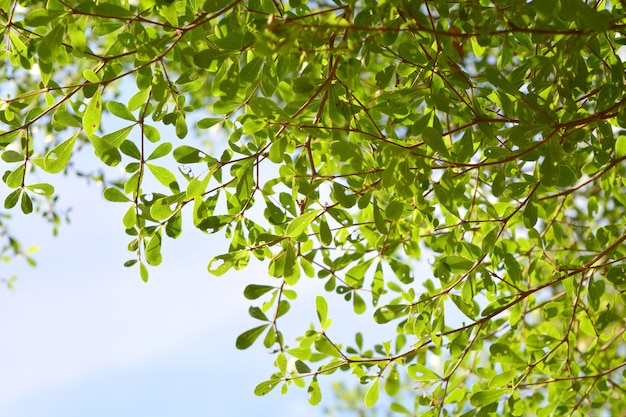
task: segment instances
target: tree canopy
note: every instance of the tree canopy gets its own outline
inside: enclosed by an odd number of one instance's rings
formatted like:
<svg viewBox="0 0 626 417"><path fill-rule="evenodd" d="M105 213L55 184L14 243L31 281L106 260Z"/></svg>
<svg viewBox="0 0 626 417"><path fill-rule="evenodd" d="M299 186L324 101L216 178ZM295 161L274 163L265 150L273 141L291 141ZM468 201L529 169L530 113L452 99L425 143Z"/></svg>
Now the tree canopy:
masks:
<svg viewBox="0 0 626 417"><path fill-rule="evenodd" d="M622 413L625 390L626 191L626 116L623 51L626 40L624 1L584 0L316 0L126 0L76 1L0 0L3 41L0 64L0 114L5 210L36 211L58 224L55 189L47 174L85 175L104 182L104 199L129 207L120 224L129 236L130 266L147 282L150 268L161 263L163 242L181 236L183 216L207 234L221 233L231 241L227 252L207 261L210 274L219 275L246 267L252 257L266 263L268 274L243 292L254 303L248 312L259 323L235 340L239 350L258 342L274 353L276 372L254 390L259 395L295 384L308 390L311 405L322 401L318 379L342 370L363 384L364 405L373 407L382 391L392 398L391 412L409 415L593 415ZM330 298L346 299L357 314L369 314L373 325L389 323L397 329L396 336L369 347L362 342L369 329L354 329L354 343L340 345L333 340L331 318L339 320L328 307ZM316 280L318 323L303 323L300 335L283 335L279 321L296 302L301 280ZM81 153L95 154L92 171L82 173L74 162ZM22 252L17 239L4 230L3 254ZM123 168L116 178L99 173L106 165ZM429 261L430 274L417 277L416 265Z"/></svg>

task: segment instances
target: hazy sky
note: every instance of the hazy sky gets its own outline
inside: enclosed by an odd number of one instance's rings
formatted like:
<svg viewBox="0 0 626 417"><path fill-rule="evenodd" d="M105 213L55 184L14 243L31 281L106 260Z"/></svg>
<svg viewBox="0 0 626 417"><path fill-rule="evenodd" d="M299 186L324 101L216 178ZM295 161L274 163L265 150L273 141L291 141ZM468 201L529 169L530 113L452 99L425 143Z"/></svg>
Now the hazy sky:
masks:
<svg viewBox="0 0 626 417"><path fill-rule="evenodd" d="M223 246L223 240L197 232L189 227L178 241L166 240L163 265L152 269L149 284L142 283L135 268L123 268L122 263L134 255L125 249L127 239L120 221L125 206L106 202L101 197L101 190L76 179L62 179L57 187L63 197L60 204L73 206L71 225L62 225L58 238L52 238L50 227L34 215L26 217L16 214L12 227L26 243L39 243L38 267L31 268L18 261L2 265L2 275L19 273L15 291L0 290L0 415L7 417L46 416L108 416L112 415L189 416L214 415L243 416L269 416L293 411L303 405L299 415L318 416L321 410L308 407L304 390L290 392L287 397L274 392L266 398L253 397L254 385L273 373L272 358L261 346L242 352L234 348L235 336L257 324L247 314L248 301L241 295L247 282L266 281L264 266L253 266L242 273L216 278L206 273L206 264Z"/></svg>
<svg viewBox="0 0 626 417"><path fill-rule="evenodd" d="M39 243L36 268L27 267L22 260L2 265L1 276L19 274L14 292L0 288L0 415L5 417L152 416L274 416L278 415L323 416L322 406L308 406L306 391L294 387L283 397L277 390L262 398L253 396L253 387L274 372L273 357L260 345L243 352L234 348L237 334L259 324L246 313L251 302L242 297L246 283L273 283L278 281L267 276L266 265L252 264L243 271L216 278L205 270L210 257L226 249L226 242L217 235L206 235L188 226L179 240L165 239L163 265L152 269L148 284L141 282L136 268L126 268L121 264L135 255L126 251L127 238L120 220L127 205L105 202L97 185L87 186L84 180L58 177L53 179L61 197L60 206L72 206L71 224L61 226L58 238L51 237L51 228L36 215L24 216L13 209L12 229L26 244ZM314 297L325 281L303 278L294 303L282 328L288 335L295 322L299 335L310 322L315 324ZM356 324L375 326L368 317L354 318L348 305L337 303L335 295L331 300L330 316L335 320L330 334L339 339L352 340ZM323 395L329 399L331 392L322 377ZM0 193L6 196L7 189L3 184Z"/></svg>

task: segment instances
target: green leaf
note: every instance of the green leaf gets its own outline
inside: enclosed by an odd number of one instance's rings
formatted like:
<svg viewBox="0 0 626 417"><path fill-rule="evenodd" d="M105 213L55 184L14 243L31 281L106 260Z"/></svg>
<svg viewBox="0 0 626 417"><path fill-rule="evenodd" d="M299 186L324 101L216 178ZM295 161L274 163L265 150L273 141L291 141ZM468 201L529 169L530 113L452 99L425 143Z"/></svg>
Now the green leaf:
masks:
<svg viewBox="0 0 626 417"><path fill-rule="evenodd" d="M71 157L78 134L77 132L70 138L56 146L47 153L44 159L43 168L46 172L53 173L59 173L66 167Z"/></svg>
<svg viewBox="0 0 626 417"><path fill-rule="evenodd" d="M147 263L152 266L158 266L162 262L161 247L161 232L159 229L149 240L145 250L145 255Z"/></svg>
<svg viewBox="0 0 626 417"><path fill-rule="evenodd" d="M222 118L204 118L199 121L198 120L197 127L200 129L207 129L218 124L219 123L224 121L224 119Z"/></svg>
<svg viewBox="0 0 626 417"><path fill-rule="evenodd" d="M4 177L4 181L9 188L16 188L21 187L24 179L25 173L25 168L24 164L20 164L15 170L9 172L9 174Z"/></svg>
<svg viewBox="0 0 626 417"><path fill-rule="evenodd" d="M41 8L31 9L27 14L24 19L24 23L29 26L33 27L44 26L48 25L53 20L68 13L63 10L53 10Z"/></svg>
<svg viewBox="0 0 626 417"><path fill-rule="evenodd" d="M479 391L475 393L470 396L470 402L472 406L477 407L483 407L498 401L508 392L504 389L496 389L494 390L487 390Z"/></svg>
<svg viewBox="0 0 626 417"><path fill-rule="evenodd" d="M549 187L557 184L560 174L560 170L557 162L553 160L550 154L548 154L543 161L540 166L540 179L542 184Z"/></svg>
<svg viewBox="0 0 626 417"><path fill-rule="evenodd" d="M316 298L316 310L320 324L321 324L322 328L325 328L327 320L328 306L326 300L323 296L318 295Z"/></svg>
<svg viewBox="0 0 626 417"><path fill-rule="evenodd" d="M91 98L84 112L82 121L83 129L90 138L91 139L100 126L102 111L102 102L101 91L98 87L95 94Z"/></svg>
<svg viewBox="0 0 626 417"><path fill-rule="evenodd" d="M319 214L321 210L314 210L303 214L300 216L292 220L287 227L285 232L285 236L292 238L297 238L303 233L307 230L311 223Z"/></svg>
<svg viewBox="0 0 626 417"><path fill-rule="evenodd" d="M320 221L320 233L319 237L322 244L328 246L332 244L333 239L331 231L325 218L321 216Z"/></svg>
<svg viewBox="0 0 626 417"><path fill-rule="evenodd" d="M366 310L366 304L363 298L355 291L353 294L353 307L356 314L363 314Z"/></svg>
<svg viewBox="0 0 626 417"><path fill-rule="evenodd" d="M223 62L228 56L232 55L233 51L228 51L213 49L207 49L199 52L195 54L194 59L194 64L200 68L209 69L214 61L218 62Z"/></svg>
<svg viewBox="0 0 626 417"><path fill-rule="evenodd" d="M131 11L113 3L103 2L96 5L93 10L96 15L113 17L125 19L126 18L132 18L136 15Z"/></svg>
<svg viewBox="0 0 626 417"><path fill-rule="evenodd" d="M126 140L133 128L133 126L129 126L107 134L102 137L101 140L109 145L114 148L119 148Z"/></svg>
<svg viewBox="0 0 626 417"><path fill-rule="evenodd" d="M417 381L428 382L437 381L443 379L438 374L427 367L419 363L414 363L409 366L407 370L408 375L413 379Z"/></svg>
<svg viewBox="0 0 626 417"><path fill-rule="evenodd" d="M178 210L174 216L169 219L165 227L166 233L167 236L173 238L178 238L182 233L182 212Z"/></svg>
<svg viewBox="0 0 626 417"><path fill-rule="evenodd" d="M164 157L165 156L170 152L172 148L172 144L168 142L164 142L166 143L162 143L155 148L153 152L150 154L146 160L152 160Z"/></svg>
<svg viewBox="0 0 626 417"><path fill-rule="evenodd" d="M252 300L256 299L260 297L268 292L273 290L276 287L264 285L250 284L244 289L244 295L247 299Z"/></svg>
<svg viewBox="0 0 626 417"><path fill-rule="evenodd" d="M109 201L114 202L130 202L131 200L119 189L115 187L109 187L104 190L104 198Z"/></svg>
<svg viewBox="0 0 626 417"><path fill-rule="evenodd" d="M2 154L2 160L9 163L22 162L24 161L24 155L20 153L13 150L5 150Z"/></svg>
<svg viewBox="0 0 626 417"><path fill-rule="evenodd" d="M62 45L63 37L66 31L64 24L56 24L50 32L44 36L39 45L38 51L39 59L44 63L53 63L59 54Z"/></svg>
<svg viewBox="0 0 626 417"><path fill-rule="evenodd" d="M23 192L21 196L21 209L24 214L28 214L32 213L33 209L33 205L32 200L29 195L25 192Z"/></svg>
<svg viewBox="0 0 626 417"><path fill-rule="evenodd" d="M193 198L201 196L205 192L209 182L212 176L206 174L203 179L197 178L193 178L190 182L187 187L186 194L187 198Z"/></svg>
<svg viewBox="0 0 626 417"><path fill-rule="evenodd" d="M281 117L288 119L287 114L281 109L278 106L275 102L267 98L263 97L255 97L251 99L249 104L250 108L255 115L272 120Z"/></svg>
<svg viewBox="0 0 626 417"><path fill-rule="evenodd" d="M8 194L4 201L4 208L6 209L10 209L14 207L17 203L23 191L21 188L19 188L15 190Z"/></svg>
<svg viewBox="0 0 626 417"><path fill-rule="evenodd" d="M222 275L232 268L239 270L247 266L250 258L250 253L247 249L216 256L208 264L207 268L210 273L216 276L220 276Z"/></svg>
<svg viewBox="0 0 626 417"><path fill-rule="evenodd" d="M203 161L206 155L201 150L185 145L175 148L173 155L176 162L183 164L196 163Z"/></svg>
<svg viewBox="0 0 626 417"><path fill-rule="evenodd" d="M177 137L181 139L185 138L188 132L188 129L185 117L182 113L179 113L176 118L175 125L175 130Z"/></svg>
<svg viewBox="0 0 626 417"><path fill-rule="evenodd" d="M314 377L311 381L308 388L309 399L308 400L309 404L314 406L320 403L322 398L322 396L318 381L317 382L317 377Z"/></svg>
<svg viewBox="0 0 626 417"><path fill-rule="evenodd" d="M322 333L315 339L314 345L316 350L321 353L329 356L336 357L341 357L341 353L337 349L337 347L330 342Z"/></svg>
<svg viewBox="0 0 626 417"><path fill-rule="evenodd" d="M127 108L130 112L134 111L138 109L145 104L148 98L150 93L150 89L146 88L147 89L142 89L136 93L129 99ZM145 125L144 128L145 128L149 125Z"/></svg>
<svg viewBox="0 0 626 417"><path fill-rule="evenodd" d="M379 377L376 377L373 382L367 390L365 394L364 401L366 407L370 408L376 404L378 400L379 396L380 387L379 386L380 384Z"/></svg>
<svg viewBox="0 0 626 417"><path fill-rule="evenodd" d="M618 158L626 157L626 136L620 135L617 139L615 145L615 157Z"/></svg>
<svg viewBox="0 0 626 417"><path fill-rule="evenodd" d="M140 261L139 266L140 272L140 276L143 282L148 282L149 276L148 270L144 263Z"/></svg>
<svg viewBox="0 0 626 417"><path fill-rule="evenodd" d="M120 148L121 152L130 157L139 161L142 160L142 156L141 152L134 143L129 140L126 140L121 143Z"/></svg>
<svg viewBox="0 0 626 417"><path fill-rule="evenodd" d="M43 195L47 197L51 197L54 193L55 189L54 188L51 184L43 183L38 183L34 184L31 184L26 186L27 189L35 193L36 194Z"/></svg>
<svg viewBox="0 0 626 417"><path fill-rule="evenodd" d="M365 275L375 258L371 258L361 262L349 269L345 274L346 284L353 288L362 288L365 276Z"/></svg>
<svg viewBox="0 0 626 417"><path fill-rule="evenodd" d="M298 360L295 361L295 367L298 373L303 374L311 373L312 371L308 365L304 362L303 361L298 359Z"/></svg>
<svg viewBox="0 0 626 417"><path fill-rule="evenodd" d="M618 266L611 267L606 274L606 279L610 282L617 288L621 291L626 285L626 265L616 265Z"/></svg>
<svg viewBox="0 0 626 417"><path fill-rule="evenodd" d="M259 307L255 307L253 306L249 308L249 315L254 318L263 321L269 321L269 320Z"/></svg>
<svg viewBox="0 0 626 417"><path fill-rule="evenodd" d="M132 113L124 104L115 101L111 101L106 104L107 109L115 116L125 120L132 121L136 121L135 117Z"/></svg>
<svg viewBox="0 0 626 417"><path fill-rule="evenodd" d="M405 316L408 312L410 306L404 305L398 305L390 304L378 308L374 314L374 318L375 322L379 324L383 324L395 319L401 317Z"/></svg>
<svg viewBox="0 0 626 417"><path fill-rule="evenodd" d="M236 344L237 349L244 350L248 348L256 341L269 325L270 324L265 324L260 326L253 328L241 334L237 337Z"/></svg>
<svg viewBox="0 0 626 417"><path fill-rule="evenodd" d="M538 209L533 197L527 203L523 211L524 225L529 229L533 228L536 224L538 219Z"/></svg>
<svg viewBox="0 0 626 417"><path fill-rule="evenodd" d="M273 390L281 381L281 379L273 379L271 380L262 382L257 385L254 390L254 394L258 396L263 396L267 394Z"/></svg>
<svg viewBox="0 0 626 417"><path fill-rule="evenodd" d="M388 233L386 225L384 220L381 214L381 211L375 201L372 205L373 211L374 223L378 232L384 235Z"/></svg>
<svg viewBox="0 0 626 417"><path fill-rule="evenodd" d="M146 165L150 171L159 182L165 186L169 188L174 187L176 183L176 179L173 173L169 170L163 167L158 166L151 164L146 164Z"/></svg>
<svg viewBox="0 0 626 417"><path fill-rule="evenodd" d="M447 148L443 140L441 133L435 129L429 126L423 128L421 134L424 141L429 147L443 156L448 158L449 154Z"/></svg>
<svg viewBox="0 0 626 417"><path fill-rule="evenodd" d="M90 141L94 149L94 152L98 158L108 166L115 166L120 163L122 158L118 149L114 147L110 144L101 138L94 134L90 137Z"/></svg>

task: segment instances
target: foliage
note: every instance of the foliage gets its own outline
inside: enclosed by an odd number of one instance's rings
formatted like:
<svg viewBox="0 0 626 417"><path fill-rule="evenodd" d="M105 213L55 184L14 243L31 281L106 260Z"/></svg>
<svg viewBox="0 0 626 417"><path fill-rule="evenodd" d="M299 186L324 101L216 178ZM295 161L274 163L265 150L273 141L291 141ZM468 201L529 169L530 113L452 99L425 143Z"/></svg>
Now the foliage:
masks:
<svg viewBox="0 0 626 417"><path fill-rule="evenodd" d="M394 399L403 383L416 388L408 406L396 403L391 410L407 415L541 415L621 413L624 392L626 250L625 203L626 115L622 45L626 44L625 3L600 0L339 0L331 1L271 0L112 0L95 2L0 0L3 30L0 145L4 162L5 208L55 214L53 185L37 180L44 174L77 173L74 162L81 150L91 149L102 166L122 166L124 178L106 182L105 199L129 206L122 220L134 257L125 264L138 267L142 280L162 260L162 241L182 234L182 216L190 216L196 229L229 237L230 248L207 264L214 276L246 267L251 257L267 262L269 276L246 288L245 297L258 303L248 312L261 323L236 339L241 350L258 341L275 353L276 373L256 388L258 396L294 384L308 389L312 405L321 401L318 379L339 370L353 374L364 386L364 405L373 406L383 391ZM357 328L354 346L334 343L327 300L339 297L351 303L356 314L370 313L376 323L398 326L395 338L367 349ZM279 332L279 318L288 313L304 278L320 283L315 307L320 320L294 340ZM227 133L227 140L206 147L189 138L210 139L217 129ZM416 277L413 271L428 256L432 274ZM181 141L164 137L167 124ZM430 367L434 357L442 362L438 368Z"/></svg>

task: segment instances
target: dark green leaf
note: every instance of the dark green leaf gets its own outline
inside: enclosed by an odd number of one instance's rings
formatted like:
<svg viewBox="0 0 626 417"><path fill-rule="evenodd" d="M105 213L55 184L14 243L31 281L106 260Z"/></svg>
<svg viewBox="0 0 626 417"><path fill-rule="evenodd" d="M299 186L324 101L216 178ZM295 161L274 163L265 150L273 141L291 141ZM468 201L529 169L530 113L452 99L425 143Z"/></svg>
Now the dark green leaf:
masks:
<svg viewBox="0 0 626 417"><path fill-rule="evenodd" d="M260 336L270 324L265 324L260 326L253 328L241 334L237 337L236 344L237 349L244 350L251 346Z"/></svg>
<svg viewBox="0 0 626 417"><path fill-rule="evenodd" d="M249 284L244 290L244 295L247 299L252 300L256 299L260 297L271 290L275 289L275 287L265 285Z"/></svg>
<svg viewBox="0 0 626 417"><path fill-rule="evenodd" d="M4 201L4 208L6 209L10 209L14 207L17 203L22 193L22 189L19 188L15 190L8 194Z"/></svg>
<svg viewBox="0 0 626 417"><path fill-rule="evenodd" d="M33 209L33 205L32 200L29 195L25 192L22 192L21 199L21 209L24 214L28 214L32 213Z"/></svg>

